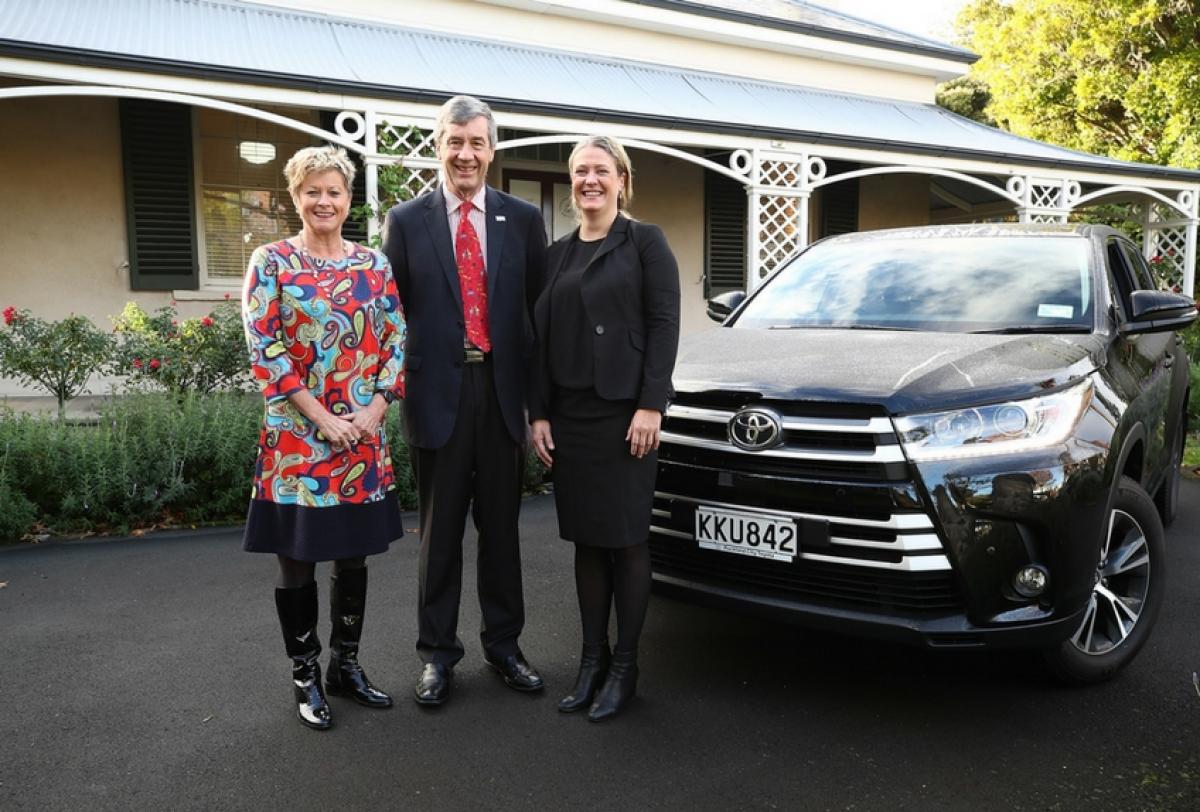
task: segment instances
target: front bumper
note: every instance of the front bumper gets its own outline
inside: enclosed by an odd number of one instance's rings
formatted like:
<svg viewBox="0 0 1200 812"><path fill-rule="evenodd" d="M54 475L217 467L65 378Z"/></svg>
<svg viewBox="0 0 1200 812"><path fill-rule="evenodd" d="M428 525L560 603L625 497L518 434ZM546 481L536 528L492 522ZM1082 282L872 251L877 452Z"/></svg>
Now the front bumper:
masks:
<svg viewBox="0 0 1200 812"><path fill-rule="evenodd" d="M1093 582L1110 494L1105 480L1108 444L1089 439L1110 424L1087 417L1069 443L1034 453L923 464L902 463L855 472L806 469L803 464L718 455L682 446L663 446L652 527L651 550L656 589L663 594L828 630L934 646L1047 647L1063 641L1078 627ZM733 505L827 522L834 545L802 549L793 563L751 558L699 547L694 536L695 507L699 504ZM1012 588L1012 578L1020 567L1036 563L1050 571L1050 589L1037 599L1022 598Z"/></svg>

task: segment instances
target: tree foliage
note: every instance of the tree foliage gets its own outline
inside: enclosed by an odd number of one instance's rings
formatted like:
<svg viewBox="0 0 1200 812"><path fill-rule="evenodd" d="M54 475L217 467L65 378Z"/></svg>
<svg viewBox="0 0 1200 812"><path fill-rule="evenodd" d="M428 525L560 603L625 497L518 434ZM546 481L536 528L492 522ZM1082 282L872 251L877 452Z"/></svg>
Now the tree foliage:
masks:
<svg viewBox="0 0 1200 812"><path fill-rule="evenodd" d="M1025 136L1120 159L1195 168L1200 166L1200 2L1182 0L973 0L960 14L956 25L966 45L981 56L970 75L986 84L992 94L986 112L1004 128Z"/></svg>
<svg viewBox="0 0 1200 812"><path fill-rule="evenodd" d="M936 95L937 105L961 116L989 126L996 126L996 122L986 113L991 100L991 93L986 83L971 75L965 75L944 83L937 88Z"/></svg>

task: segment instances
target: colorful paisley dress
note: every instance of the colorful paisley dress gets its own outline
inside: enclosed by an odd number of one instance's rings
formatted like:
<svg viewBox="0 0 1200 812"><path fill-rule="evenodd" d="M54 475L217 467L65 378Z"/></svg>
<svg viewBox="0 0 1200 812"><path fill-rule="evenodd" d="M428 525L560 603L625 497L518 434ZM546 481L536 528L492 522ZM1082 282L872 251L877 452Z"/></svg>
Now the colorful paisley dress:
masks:
<svg viewBox="0 0 1200 812"><path fill-rule="evenodd" d="M280 554L301 561L320 561L382 553L403 532L389 448L382 424L376 435L342 451L334 451L322 433L291 404L287 396L305 388L333 414L348 415L367 406L378 391L404 396L403 362L405 325L395 282L387 259L379 252L355 244L345 260L316 260L286 241L260 246L250 259L241 303L253 374L266 400L244 542L245 550Z"/></svg>

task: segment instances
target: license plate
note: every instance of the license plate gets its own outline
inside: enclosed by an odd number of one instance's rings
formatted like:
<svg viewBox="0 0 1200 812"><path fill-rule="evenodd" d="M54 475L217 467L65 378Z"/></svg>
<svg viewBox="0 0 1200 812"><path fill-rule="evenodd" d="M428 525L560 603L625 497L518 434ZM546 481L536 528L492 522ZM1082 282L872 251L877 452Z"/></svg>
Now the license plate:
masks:
<svg viewBox="0 0 1200 812"><path fill-rule="evenodd" d="M695 513L695 537L701 548L785 562L793 562L797 551L797 527L793 520L770 515L703 506L697 506Z"/></svg>

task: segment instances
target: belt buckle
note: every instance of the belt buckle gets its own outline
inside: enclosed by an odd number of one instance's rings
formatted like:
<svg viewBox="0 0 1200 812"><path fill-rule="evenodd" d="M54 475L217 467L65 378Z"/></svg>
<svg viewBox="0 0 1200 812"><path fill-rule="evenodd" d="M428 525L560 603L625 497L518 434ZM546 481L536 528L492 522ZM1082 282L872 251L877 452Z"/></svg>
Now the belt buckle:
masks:
<svg viewBox="0 0 1200 812"><path fill-rule="evenodd" d="M480 364L484 362L485 358L485 353L480 349L473 347L466 347L464 350L464 364Z"/></svg>

